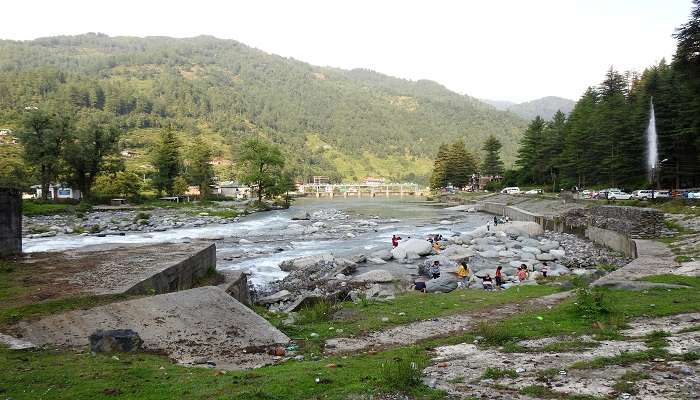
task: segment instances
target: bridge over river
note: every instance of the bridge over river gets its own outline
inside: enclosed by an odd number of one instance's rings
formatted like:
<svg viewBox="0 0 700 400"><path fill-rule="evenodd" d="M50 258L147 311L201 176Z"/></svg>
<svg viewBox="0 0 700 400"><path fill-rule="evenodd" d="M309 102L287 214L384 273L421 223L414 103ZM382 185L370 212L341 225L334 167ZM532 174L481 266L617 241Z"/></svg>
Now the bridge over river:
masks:
<svg viewBox="0 0 700 400"><path fill-rule="evenodd" d="M429 194L429 189L416 184L398 184L336 184L304 185L303 192L305 196L326 197L342 197L346 198L351 197L374 197L383 196L387 197L392 196L425 196Z"/></svg>

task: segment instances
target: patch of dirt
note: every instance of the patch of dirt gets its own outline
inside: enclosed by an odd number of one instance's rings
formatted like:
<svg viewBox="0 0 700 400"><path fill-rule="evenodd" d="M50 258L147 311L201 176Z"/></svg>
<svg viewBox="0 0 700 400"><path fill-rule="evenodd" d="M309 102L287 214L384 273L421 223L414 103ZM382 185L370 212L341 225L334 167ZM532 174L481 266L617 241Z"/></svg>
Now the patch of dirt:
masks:
<svg viewBox="0 0 700 400"><path fill-rule="evenodd" d="M597 369L570 369L575 362L618 355L624 352L636 352L648 349L642 336L655 330L671 330L659 328L668 323L674 332L696 325L699 314L695 313L655 319L648 318L635 320L625 334L636 334L637 338L624 341L599 341L597 347L574 352L542 352L541 347L561 341L571 341L572 337L545 338L518 342L523 346L530 348L533 352L519 353L504 353L494 348L480 348L474 344L463 343L456 345L439 347L433 350L433 364L423 370L425 381L429 386L444 390L453 396L471 396L483 399L533 399L521 392L525 387L540 386L564 396L570 394L598 396L602 397L658 400L667 399L697 399L700 392L700 364L696 361L682 362L663 359L638 363L625 367L613 365ZM669 344L666 349L672 354L681 354L700 350L700 332L676 333L667 338ZM487 368L517 371L516 376L497 379L483 379ZM623 397L616 387L620 380L636 391L629 397ZM634 380L628 382L624 380L636 376ZM578 337L583 341L592 338Z"/></svg>
<svg viewBox="0 0 700 400"><path fill-rule="evenodd" d="M493 313L488 310L479 311L418 321L409 324L397 326L386 330L372 332L360 337L348 338L336 338L328 339L325 344L325 353L330 354L339 354L356 352L368 350L377 350L390 347L410 345L422 340L445 336L470 330L479 322L486 320L494 320ZM529 308L550 307L557 304L569 296L570 292L563 292L519 303L515 303L499 306L499 318L505 318L520 313Z"/></svg>

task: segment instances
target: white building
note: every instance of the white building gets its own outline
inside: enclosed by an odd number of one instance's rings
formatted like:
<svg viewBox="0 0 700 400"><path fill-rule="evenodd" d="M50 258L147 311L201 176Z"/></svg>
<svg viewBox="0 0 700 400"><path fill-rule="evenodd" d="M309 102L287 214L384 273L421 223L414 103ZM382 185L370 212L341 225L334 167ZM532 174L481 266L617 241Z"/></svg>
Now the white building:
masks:
<svg viewBox="0 0 700 400"><path fill-rule="evenodd" d="M250 197L251 193L251 189L250 187L234 181L226 181L220 183L217 188L217 194L220 196L233 198L238 199L246 199Z"/></svg>
<svg viewBox="0 0 700 400"><path fill-rule="evenodd" d="M69 199L76 200L80 200L82 197L80 190L72 188L66 185L61 184L59 185L54 185L49 185L48 199L55 200L63 199L64 200ZM35 190L35 198L42 198L42 189L41 185L35 185L30 188Z"/></svg>

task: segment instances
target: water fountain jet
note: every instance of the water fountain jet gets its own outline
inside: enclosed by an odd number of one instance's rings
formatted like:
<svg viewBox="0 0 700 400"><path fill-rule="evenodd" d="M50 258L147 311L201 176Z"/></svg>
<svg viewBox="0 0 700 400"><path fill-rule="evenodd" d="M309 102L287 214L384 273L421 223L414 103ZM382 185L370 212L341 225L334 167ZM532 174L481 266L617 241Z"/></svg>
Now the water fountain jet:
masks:
<svg viewBox="0 0 700 400"><path fill-rule="evenodd" d="M649 123L646 131L647 167L648 177L650 183L655 183L657 179L658 157L658 140L655 121L655 115L653 101L653 97L650 100L650 114Z"/></svg>

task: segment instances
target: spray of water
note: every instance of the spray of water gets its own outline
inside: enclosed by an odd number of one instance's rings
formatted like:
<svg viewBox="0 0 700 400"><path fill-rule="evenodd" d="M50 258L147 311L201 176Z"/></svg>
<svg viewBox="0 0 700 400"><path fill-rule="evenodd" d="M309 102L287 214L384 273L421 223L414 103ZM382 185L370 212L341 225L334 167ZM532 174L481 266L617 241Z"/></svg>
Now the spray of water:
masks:
<svg viewBox="0 0 700 400"><path fill-rule="evenodd" d="M649 123L646 132L647 155L647 169L649 181L653 182L655 178L656 170L658 166L658 140L655 121L655 114L654 112L653 97L650 101L650 114Z"/></svg>

